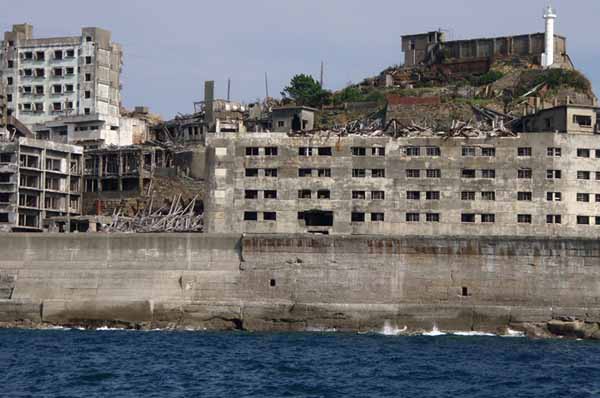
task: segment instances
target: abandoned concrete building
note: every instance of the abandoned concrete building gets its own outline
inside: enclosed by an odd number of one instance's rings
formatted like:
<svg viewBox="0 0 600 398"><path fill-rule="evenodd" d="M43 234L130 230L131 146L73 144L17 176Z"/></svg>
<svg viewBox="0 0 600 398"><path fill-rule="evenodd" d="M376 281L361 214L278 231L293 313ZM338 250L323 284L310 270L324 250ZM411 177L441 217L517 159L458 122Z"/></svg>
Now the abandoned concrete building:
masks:
<svg viewBox="0 0 600 398"><path fill-rule="evenodd" d="M319 110L317 109L305 106L285 106L283 107L273 108L271 114L271 121L272 131L277 132L304 131L309 131L314 129L315 125L315 115Z"/></svg>
<svg viewBox="0 0 600 398"><path fill-rule="evenodd" d="M83 156L81 147L21 137L10 139L3 135L0 145L0 231L42 231L44 224L44 219L57 216L79 216L82 211L82 182Z"/></svg>
<svg viewBox="0 0 600 398"><path fill-rule="evenodd" d="M171 152L161 147L150 145L136 145L127 147L113 147L90 150L85 151L85 165L84 170L86 199L94 193L102 193L113 192L118 196L124 193L136 193L143 192L151 181L151 177L157 168L169 168L173 165Z"/></svg>
<svg viewBox="0 0 600 398"><path fill-rule="evenodd" d="M570 107L567 112L573 119L556 118L554 130L502 136L484 133L475 138L422 135L394 138L387 136L289 135L262 133L234 136L215 134L207 138L207 184L205 225L208 232L364 234L425 235L485 235L492 232L498 235L559 236L600 236L600 140L595 133L596 113L585 107ZM548 117L549 110L538 115L541 121ZM557 115L563 112L563 107L553 110Z"/></svg>
<svg viewBox="0 0 600 398"><path fill-rule="evenodd" d="M546 26L546 32L512 36L450 41L446 41L446 34L442 31L435 31L419 34L402 35L402 50L405 55L405 65L409 67L426 64L431 65L438 64L455 65L474 63L487 63L491 60L501 58L521 57L530 59L532 63L545 67L556 66L572 69L573 65L568 55L566 37L554 34L554 21L557 17L553 9L549 6L544 15Z"/></svg>
<svg viewBox="0 0 600 398"><path fill-rule="evenodd" d="M66 143L72 143L95 147L103 145L131 145L139 123L120 116L122 52L121 46L111 41L111 32L98 28L82 28L80 36L67 37L33 38L33 26L26 24L13 25L12 31L5 32L0 51L0 80L7 86L7 114L15 117L31 129L40 138Z"/></svg>

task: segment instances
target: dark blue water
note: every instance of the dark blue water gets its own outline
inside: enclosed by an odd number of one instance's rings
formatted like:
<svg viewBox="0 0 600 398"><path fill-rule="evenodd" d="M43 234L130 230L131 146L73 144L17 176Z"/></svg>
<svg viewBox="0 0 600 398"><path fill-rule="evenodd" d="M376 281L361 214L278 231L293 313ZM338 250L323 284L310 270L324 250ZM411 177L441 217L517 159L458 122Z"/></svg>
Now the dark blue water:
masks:
<svg viewBox="0 0 600 398"><path fill-rule="evenodd" d="M533 341L521 338L443 336L439 337L389 337L377 335L333 334L271 334L114 331L48 331L0 330L0 396L5 397L591 397L600 396L600 343L581 341Z"/></svg>

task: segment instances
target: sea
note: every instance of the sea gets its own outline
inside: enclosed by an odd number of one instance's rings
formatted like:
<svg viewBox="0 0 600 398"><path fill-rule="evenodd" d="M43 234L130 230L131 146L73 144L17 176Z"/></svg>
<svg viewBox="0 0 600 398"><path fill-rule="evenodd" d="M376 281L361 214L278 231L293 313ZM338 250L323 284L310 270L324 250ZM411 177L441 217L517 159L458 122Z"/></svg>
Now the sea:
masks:
<svg viewBox="0 0 600 398"><path fill-rule="evenodd" d="M316 331L308 333L272 333L169 331L131 331L103 328L95 330L60 329L50 330L0 330L0 397L469 397L600 397L600 342L569 340L531 340L513 332L505 337L473 333L446 334L436 331L416 336L403 336L401 331L388 328L378 333L356 334Z"/></svg>

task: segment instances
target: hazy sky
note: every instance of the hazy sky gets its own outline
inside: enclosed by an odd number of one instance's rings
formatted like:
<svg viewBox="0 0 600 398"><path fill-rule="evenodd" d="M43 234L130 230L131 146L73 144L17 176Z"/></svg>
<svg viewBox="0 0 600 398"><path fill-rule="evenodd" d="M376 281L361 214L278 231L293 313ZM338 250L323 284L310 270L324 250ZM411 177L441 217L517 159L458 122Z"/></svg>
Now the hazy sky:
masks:
<svg viewBox="0 0 600 398"><path fill-rule="evenodd" d="M295 73L308 73L318 77L321 59L325 62L325 87L333 90L376 74L388 66L402 62L403 57L400 48L400 35L440 29L448 30L450 38L454 39L540 32L544 30L542 15L546 0L439 0L417 1L389 0L252 0L185 1L129 0L78 1L54 0L10 2L9 12L0 13L1 29L10 30L12 23L33 23L35 37L78 35L82 26L96 26L112 30L113 40L123 44L124 61L122 98L125 106L146 105L164 117L171 117L177 113L190 113L193 109L192 102L203 98L203 80L215 80L217 97L226 97L227 78L232 78L232 100L251 101L265 96L264 73L269 73L270 95L278 94ZM600 42L595 31L600 14L600 0L557 0L552 2L558 10L557 33L567 36L569 53L577 67L591 79L595 87L600 87Z"/></svg>

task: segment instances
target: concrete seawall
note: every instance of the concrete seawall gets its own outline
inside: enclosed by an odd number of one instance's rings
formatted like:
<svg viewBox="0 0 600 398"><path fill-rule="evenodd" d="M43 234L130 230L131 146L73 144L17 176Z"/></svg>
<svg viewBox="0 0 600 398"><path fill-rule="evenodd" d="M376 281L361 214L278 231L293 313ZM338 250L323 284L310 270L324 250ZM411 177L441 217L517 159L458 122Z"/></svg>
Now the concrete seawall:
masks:
<svg viewBox="0 0 600 398"><path fill-rule="evenodd" d="M536 332L600 337L600 242L593 240L498 238L475 239L353 236L257 235L253 236L196 234L90 234L72 235L50 234L0 234L0 323L29 325L43 324L80 325L116 324L131 327L164 327L204 329L289 330L328 329L360 331L381 330L385 324L399 329L430 330L435 326L443 330L503 331L509 326Z"/></svg>

